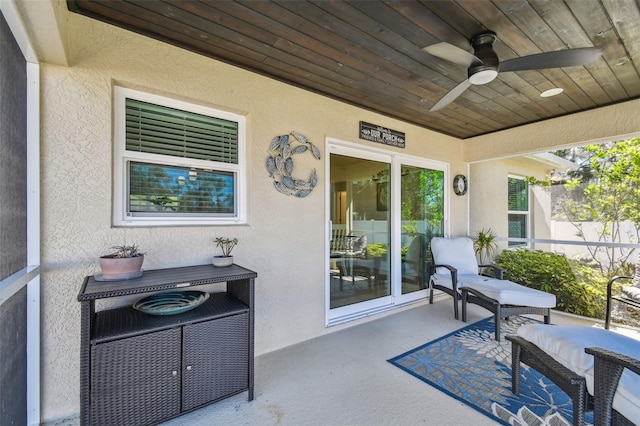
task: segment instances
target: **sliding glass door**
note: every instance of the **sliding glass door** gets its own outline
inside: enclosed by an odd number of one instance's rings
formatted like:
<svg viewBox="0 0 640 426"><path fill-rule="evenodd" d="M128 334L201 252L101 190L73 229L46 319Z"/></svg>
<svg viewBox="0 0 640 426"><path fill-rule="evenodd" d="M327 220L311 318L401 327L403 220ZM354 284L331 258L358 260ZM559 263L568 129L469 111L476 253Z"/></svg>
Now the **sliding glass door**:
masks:
<svg viewBox="0 0 640 426"><path fill-rule="evenodd" d="M331 206L330 210L331 224L329 272L330 280L329 295L330 309L334 309L386 297L391 294L389 275L390 219L389 207L390 185L390 163L335 154L330 154Z"/></svg>
<svg viewBox="0 0 640 426"><path fill-rule="evenodd" d="M401 164L400 204L401 226L401 291L402 295L428 289L429 271L428 264L431 260L430 251L430 244L431 238L444 235L444 171L417 166Z"/></svg>
<svg viewBox="0 0 640 426"><path fill-rule="evenodd" d="M446 165L412 157L401 157L379 150L367 151L344 144L329 144L328 193L328 268L327 293L328 324L364 315L371 312L426 297L428 286L428 263L430 259L430 241L432 237L444 235L445 229L445 181Z"/></svg>

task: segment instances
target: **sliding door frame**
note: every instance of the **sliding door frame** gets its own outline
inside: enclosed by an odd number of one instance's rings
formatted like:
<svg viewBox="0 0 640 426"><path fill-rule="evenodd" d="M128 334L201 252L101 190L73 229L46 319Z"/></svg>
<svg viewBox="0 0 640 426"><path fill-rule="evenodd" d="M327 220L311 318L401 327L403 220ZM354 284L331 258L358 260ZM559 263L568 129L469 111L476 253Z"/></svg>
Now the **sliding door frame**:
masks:
<svg viewBox="0 0 640 426"><path fill-rule="evenodd" d="M428 295L428 289L417 291L402 295L401 257L399 248L401 244L401 217L400 213L401 191L401 166L405 165L438 170L444 172L444 181L449 182L450 168L448 163L432 160L367 146L353 142L327 137L325 141L325 150L327 157L325 164L325 233L324 267L325 279L325 309L326 327L396 308L407 304L425 300ZM389 209L391 255L390 260L390 295L347 306L330 309L330 273L331 207L330 159L332 154L343 155L362 159L387 163L391 165L391 197ZM449 235L449 208L450 194L449 185L444 185L444 234Z"/></svg>

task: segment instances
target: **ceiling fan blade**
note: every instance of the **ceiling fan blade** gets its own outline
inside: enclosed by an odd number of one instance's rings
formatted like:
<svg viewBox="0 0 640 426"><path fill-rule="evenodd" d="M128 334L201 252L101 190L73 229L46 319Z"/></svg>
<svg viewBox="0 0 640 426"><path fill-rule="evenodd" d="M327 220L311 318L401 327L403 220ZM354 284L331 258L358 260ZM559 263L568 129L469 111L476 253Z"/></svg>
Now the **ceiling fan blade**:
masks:
<svg viewBox="0 0 640 426"><path fill-rule="evenodd" d="M589 47L587 48L580 48L536 54L508 60L500 63L498 71L503 72L533 70L553 68L557 68L586 65L595 61L602 55L603 49L598 47Z"/></svg>
<svg viewBox="0 0 640 426"><path fill-rule="evenodd" d="M469 67L472 63L481 63L481 61L474 55L456 46L445 42L441 42L423 48L422 50L434 56L447 60L451 62Z"/></svg>
<svg viewBox="0 0 640 426"><path fill-rule="evenodd" d="M430 112L434 112L438 111L442 109L452 102L458 97L467 89L472 85L468 79L462 82L455 87L450 91L435 104L430 110Z"/></svg>

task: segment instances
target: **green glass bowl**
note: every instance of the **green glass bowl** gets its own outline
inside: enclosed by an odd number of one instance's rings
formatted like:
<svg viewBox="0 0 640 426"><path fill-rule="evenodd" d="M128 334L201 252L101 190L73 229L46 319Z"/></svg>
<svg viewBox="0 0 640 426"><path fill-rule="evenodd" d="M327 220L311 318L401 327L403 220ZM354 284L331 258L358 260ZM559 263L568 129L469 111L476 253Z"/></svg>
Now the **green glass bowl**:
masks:
<svg viewBox="0 0 640 426"><path fill-rule="evenodd" d="M195 308L205 302L209 297L209 293L200 291L172 291L152 295L144 298L133 304L133 308L147 314L154 315L173 315L188 311Z"/></svg>

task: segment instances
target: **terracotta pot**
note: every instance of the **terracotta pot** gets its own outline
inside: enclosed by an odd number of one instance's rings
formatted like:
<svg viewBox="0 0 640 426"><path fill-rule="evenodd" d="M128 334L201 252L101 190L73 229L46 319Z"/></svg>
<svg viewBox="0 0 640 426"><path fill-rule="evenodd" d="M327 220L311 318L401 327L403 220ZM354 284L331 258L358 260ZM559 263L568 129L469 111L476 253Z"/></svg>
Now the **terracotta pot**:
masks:
<svg viewBox="0 0 640 426"><path fill-rule="evenodd" d="M223 267L230 266L232 265L234 260L232 256L214 256L212 260L213 265L217 267Z"/></svg>
<svg viewBox="0 0 640 426"><path fill-rule="evenodd" d="M119 258L108 256L100 257L99 261L102 272L102 278L110 280L122 280L136 278L141 275L141 268L144 261L144 255L140 255L135 257L123 258Z"/></svg>

